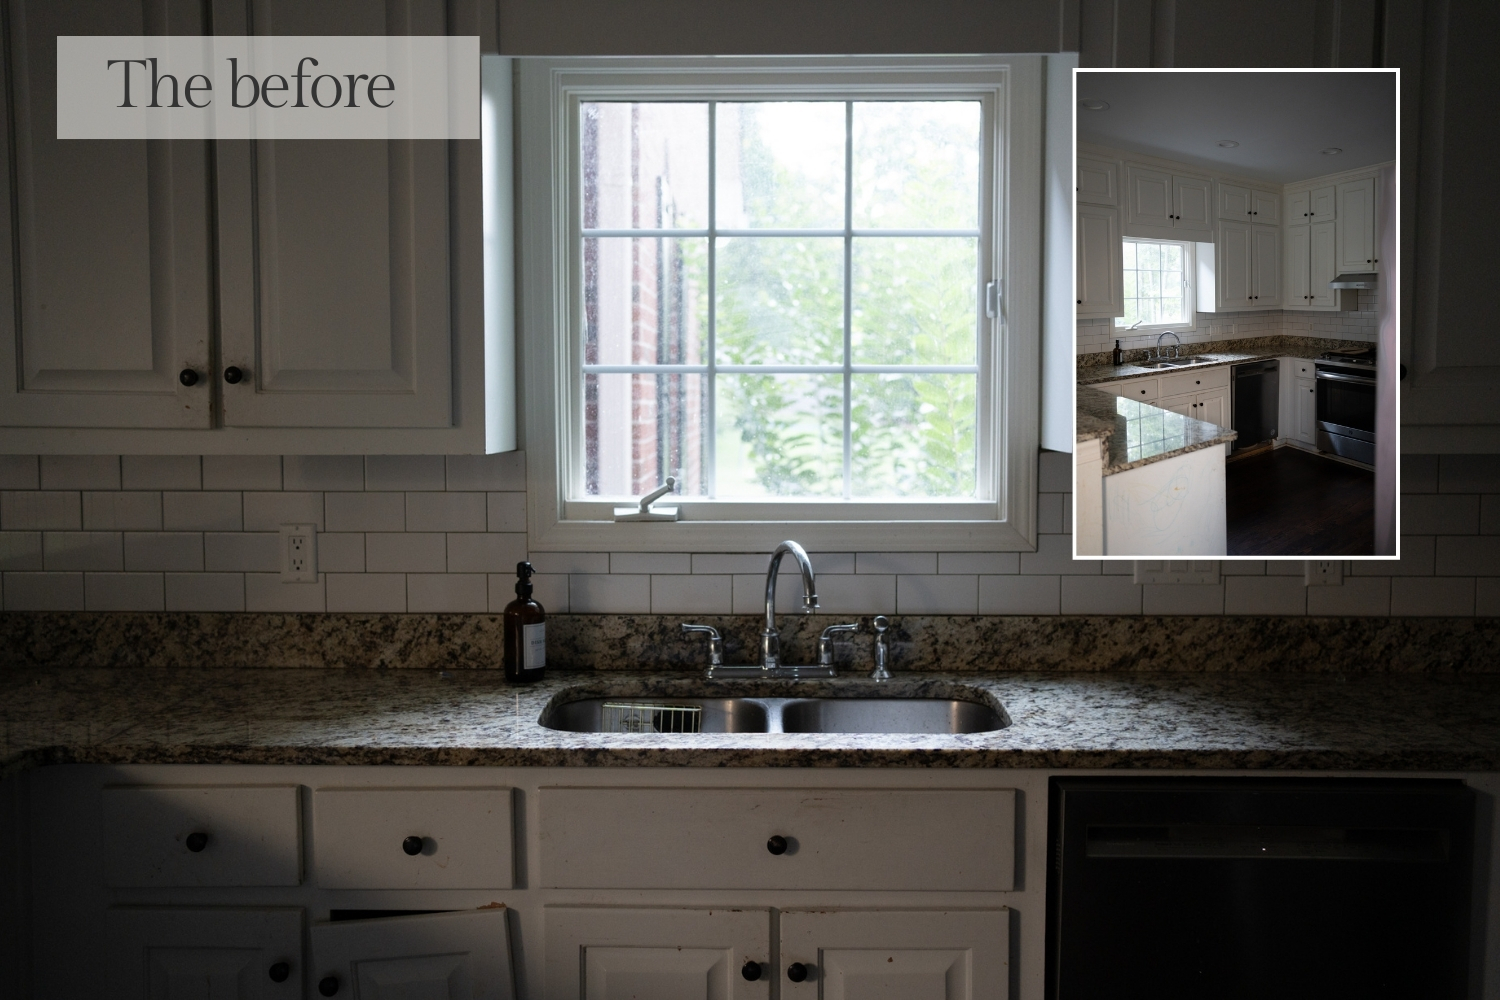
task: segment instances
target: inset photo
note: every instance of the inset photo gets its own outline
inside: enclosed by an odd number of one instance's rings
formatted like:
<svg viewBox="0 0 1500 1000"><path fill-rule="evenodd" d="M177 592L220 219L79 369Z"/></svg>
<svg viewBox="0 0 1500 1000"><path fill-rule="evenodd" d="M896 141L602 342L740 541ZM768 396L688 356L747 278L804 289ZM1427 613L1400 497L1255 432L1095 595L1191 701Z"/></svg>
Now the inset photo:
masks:
<svg viewBox="0 0 1500 1000"><path fill-rule="evenodd" d="M1399 473L1398 71L1392 70L1267 71L1075 70L1075 256L1077 353L1074 545L1076 558L1192 557L1389 559L1397 557Z"/></svg>

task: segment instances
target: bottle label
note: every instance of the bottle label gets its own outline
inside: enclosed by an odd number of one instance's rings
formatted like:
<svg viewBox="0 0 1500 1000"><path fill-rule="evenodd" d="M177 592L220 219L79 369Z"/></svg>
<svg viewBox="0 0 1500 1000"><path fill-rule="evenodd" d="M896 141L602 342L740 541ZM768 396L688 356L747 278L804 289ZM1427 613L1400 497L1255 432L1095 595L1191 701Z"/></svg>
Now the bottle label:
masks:
<svg viewBox="0 0 1500 1000"><path fill-rule="evenodd" d="M546 662L545 635L545 623L523 625L523 669L543 668Z"/></svg>

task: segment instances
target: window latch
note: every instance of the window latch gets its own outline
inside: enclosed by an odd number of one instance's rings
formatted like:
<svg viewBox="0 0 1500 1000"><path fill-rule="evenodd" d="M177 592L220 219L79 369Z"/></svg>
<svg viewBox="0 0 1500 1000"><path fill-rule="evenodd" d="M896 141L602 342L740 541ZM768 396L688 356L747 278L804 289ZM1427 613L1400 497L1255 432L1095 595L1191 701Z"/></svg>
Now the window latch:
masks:
<svg viewBox="0 0 1500 1000"><path fill-rule="evenodd" d="M632 521L676 521L678 517L678 507L664 507L652 510L651 505L663 496L673 491L676 484L675 478L668 476L663 485L641 497L636 507L615 507L613 512L615 522Z"/></svg>
<svg viewBox="0 0 1500 1000"><path fill-rule="evenodd" d="M998 318L1000 314L1001 284L999 280L994 280L987 283L985 287L985 311L988 318Z"/></svg>

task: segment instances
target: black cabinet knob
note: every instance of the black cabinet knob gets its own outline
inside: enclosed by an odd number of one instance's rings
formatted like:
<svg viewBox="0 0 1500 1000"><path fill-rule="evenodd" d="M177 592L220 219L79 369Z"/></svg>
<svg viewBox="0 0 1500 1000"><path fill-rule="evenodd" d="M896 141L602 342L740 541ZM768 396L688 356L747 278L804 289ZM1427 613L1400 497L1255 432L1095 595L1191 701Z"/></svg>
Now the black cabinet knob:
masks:
<svg viewBox="0 0 1500 1000"><path fill-rule="evenodd" d="M338 979L334 976L327 976L318 982L318 991L322 996L331 997L338 993L340 984Z"/></svg>
<svg viewBox="0 0 1500 1000"><path fill-rule="evenodd" d="M185 840L185 845L190 852L196 853L201 852L206 848L208 840L207 834L203 832L193 832L188 835Z"/></svg>
<svg viewBox="0 0 1500 1000"><path fill-rule="evenodd" d="M421 853L424 845L424 841L422 837L416 836L407 836L402 843L402 849L404 853L410 856L415 856Z"/></svg>
<svg viewBox="0 0 1500 1000"><path fill-rule="evenodd" d="M761 968L759 963L752 960L747 960L741 970L742 977L748 981L756 981L760 979L761 975Z"/></svg>
<svg viewBox="0 0 1500 1000"><path fill-rule="evenodd" d="M290 977L290 965L286 962L278 962L271 965L268 970L268 976L274 982L279 983L284 982Z"/></svg>
<svg viewBox="0 0 1500 1000"><path fill-rule="evenodd" d="M239 368L235 366L228 366L224 372L224 378L227 383L232 384L237 384L243 379L244 375L243 371Z"/></svg>
<svg viewBox="0 0 1500 1000"><path fill-rule="evenodd" d="M179 375L179 380L182 385L190 387L196 384L199 380L199 376L197 372L190 368L184 368Z"/></svg>
<svg viewBox="0 0 1500 1000"><path fill-rule="evenodd" d="M773 855L781 856L787 851L788 843L785 837L778 835L774 835L767 840L767 850Z"/></svg>
<svg viewBox="0 0 1500 1000"><path fill-rule="evenodd" d="M787 976L790 981L799 983L805 981L808 976L808 970L805 964L801 963L792 963L787 970Z"/></svg>

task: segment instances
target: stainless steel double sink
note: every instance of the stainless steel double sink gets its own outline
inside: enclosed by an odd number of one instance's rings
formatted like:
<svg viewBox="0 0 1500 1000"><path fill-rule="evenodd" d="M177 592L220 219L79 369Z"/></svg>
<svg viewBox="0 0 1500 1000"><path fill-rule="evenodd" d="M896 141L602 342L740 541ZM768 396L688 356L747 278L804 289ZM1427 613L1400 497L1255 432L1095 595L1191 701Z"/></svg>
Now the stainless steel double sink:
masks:
<svg viewBox="0 0 1500 1000"><path fill-rule="evenodd" d="M779 698L769 697L726 697L722 698L622 696L568 701L549 707L540 720L542 726L562 731L663 734L702 733L808 733L857 734L861 733L950 734L987 732L1004 728L1010 721L989 705L952 698L840 697Z"/></svg>

